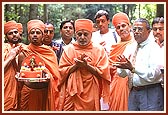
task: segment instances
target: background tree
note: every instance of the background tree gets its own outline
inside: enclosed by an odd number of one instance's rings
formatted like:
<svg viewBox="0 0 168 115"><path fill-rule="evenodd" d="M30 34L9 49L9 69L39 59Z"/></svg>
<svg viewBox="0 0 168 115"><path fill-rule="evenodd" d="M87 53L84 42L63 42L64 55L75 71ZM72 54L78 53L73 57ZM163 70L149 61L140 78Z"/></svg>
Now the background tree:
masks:
<svg viewBox="0 0 168 115"><path fill-rule="evenodd" d="M111 20L113 15L116 13L121 11L127 13L130 19L131 23L137 18L141 17L146 18L151 22L152 22L153 18L157 16L164 16L164 4L157 4L154 2L155 3L145 4L144 3L138 4L102 4L74 4L48 4L50 3L44 4L17 4L19 3L13 4L4 4L4 21L15 20L18 22L22 23L24 28L23 38L23 42L28 44L27 35L27 22L31 19L39 19L43 21L44 23L49 22L53 24L55 28L55 34L54 39L60 39L59 30L60 23L64 20L70 19L75 20L79 18L86 18L91 19L95 23L94 16L98 10L102 9L108 11L110 16L110 20ZM110 22L109 28L113 28L113 26Z"/></svg>
<svg viewBox="0 0 168 115"><path fill-rule="evenodd" d="M157 9L156 16L159 17L164 17L164 5L162 4L157 4Z"/></svg>
<svg viewBox="0 0 168 115"><path fill-rule="evenodd" d="M38 17L38 4L30 4L29 13L29 20L33 19L37 19Z"/></svg>

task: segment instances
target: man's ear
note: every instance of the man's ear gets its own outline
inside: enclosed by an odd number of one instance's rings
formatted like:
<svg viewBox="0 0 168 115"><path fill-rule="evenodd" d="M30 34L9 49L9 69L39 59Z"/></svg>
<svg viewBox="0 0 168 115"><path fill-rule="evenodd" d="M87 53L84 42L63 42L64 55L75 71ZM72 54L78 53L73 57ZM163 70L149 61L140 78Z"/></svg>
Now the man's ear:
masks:
<svg viewBox="0 0 168 115"><path fill-rule="evenodd" d="M62 37L62 31L60 29L60 34Z"/></svg>
<svg viewBox="0 0 168 115"><path fill-rule="evenodd" d="M108 21L108 24L110 24L110 18Z"/></svg>
<svg viewBox="0 0 168 115"><path fill-rule="evenodd" d="M27 38L30 43L29 33Z"/></svg>

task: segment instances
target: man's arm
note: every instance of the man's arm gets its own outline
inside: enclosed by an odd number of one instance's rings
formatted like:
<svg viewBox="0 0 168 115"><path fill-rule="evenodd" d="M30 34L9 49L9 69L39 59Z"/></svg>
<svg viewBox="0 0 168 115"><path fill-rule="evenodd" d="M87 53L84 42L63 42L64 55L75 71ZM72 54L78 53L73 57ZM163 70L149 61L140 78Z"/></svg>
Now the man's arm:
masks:
<svg viewBox="0 0 168 115"><path fill-rule="evenodd" d="M7 57L4 62L4 70L6 70L11 62L12 62L13 58L14 60L15 58L18 54L20 51L21 47L19 46L15 46L17 47L13 47L10 51Z"/></svg>

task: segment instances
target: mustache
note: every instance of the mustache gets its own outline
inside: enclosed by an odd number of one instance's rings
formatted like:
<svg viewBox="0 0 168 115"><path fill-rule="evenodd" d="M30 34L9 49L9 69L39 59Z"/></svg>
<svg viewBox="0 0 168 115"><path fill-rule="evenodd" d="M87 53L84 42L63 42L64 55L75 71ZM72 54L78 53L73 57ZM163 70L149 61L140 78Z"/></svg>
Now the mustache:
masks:
<svg viewBox="0 0 168 115"><path fill-rule="evenodd" d="M162 36L162 34L158 33L157 33L156 36L159 36L157 35Z"/></svg>
<svg viewBox="0 0 168 115"><path fill-rule="evenodd" d="M130 33L126 30L120 30L122 31L119 33L124 34Z"/></svg>

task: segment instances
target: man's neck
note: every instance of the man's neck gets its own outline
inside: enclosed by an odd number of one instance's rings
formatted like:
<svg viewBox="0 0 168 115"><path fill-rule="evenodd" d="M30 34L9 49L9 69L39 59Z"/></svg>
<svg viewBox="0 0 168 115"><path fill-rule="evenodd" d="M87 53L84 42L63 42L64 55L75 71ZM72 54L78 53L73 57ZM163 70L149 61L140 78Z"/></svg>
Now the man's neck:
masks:
<svg viewBox="0 0 168 115"><path fill-rule="evenodd" d="M100 31L100 34L105 34L109 32L109 27L108 29L104 31Z"/></svg>
<svg viewBox="0 0 168 115"><path fill-rule="evenodd" d="M69 44L72 40L72 38L62 38L62 39L65 45L66 43L66 45Z"/></svg>
<svg viewBox="0 0 168 115"><path fill-rule="evenodd" d="M17 46L19 45L19 43L13 44L15 43L7 42L12 46L14 45Z"/></svg>

